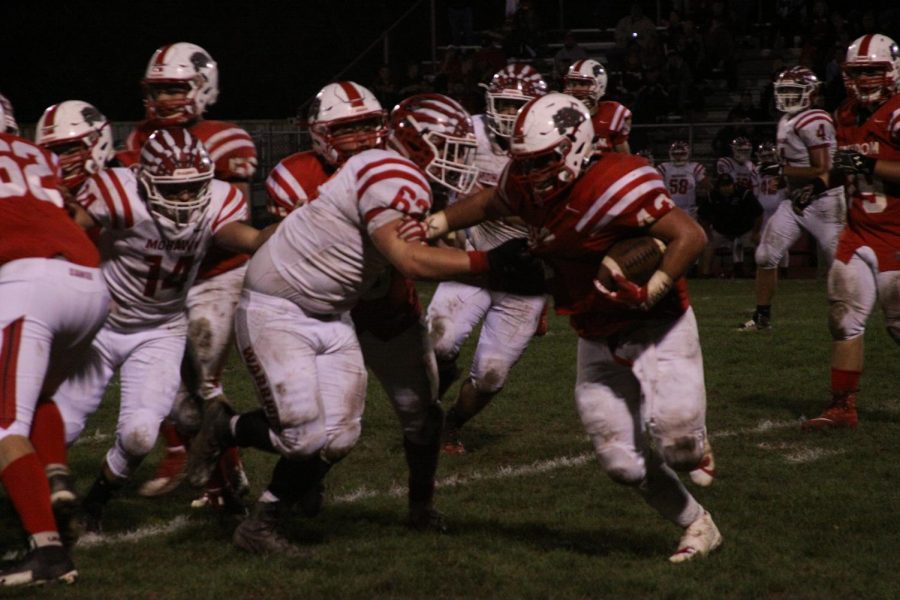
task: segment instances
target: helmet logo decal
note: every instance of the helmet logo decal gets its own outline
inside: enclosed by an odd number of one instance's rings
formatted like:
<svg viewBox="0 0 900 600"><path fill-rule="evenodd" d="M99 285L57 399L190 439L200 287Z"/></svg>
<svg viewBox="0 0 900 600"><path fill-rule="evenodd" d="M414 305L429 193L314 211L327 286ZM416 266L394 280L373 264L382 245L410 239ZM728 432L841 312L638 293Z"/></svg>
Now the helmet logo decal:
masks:
<svg viewBox="0 0 900 600"><path fill-rule="evenodd" d="M104 121L104 117L95 107L91 106L85 106L81 111L81 115L85 121L90 125L93 126L95 123Z"/></svg>
<svg viewBox="0 0 900 600"><path fill-rule="evenodd" d="M211 61L211 59L205 53L201 52L195 52L190 56L190 60L196 72L200 73L202 68L206 67Z"/></svg>
<svg viewBox="0 0 900 600"><path fill-rule="evenodd" d="M559 134L564 134L567 128L577 128L585 119L584 115L574 107L570 106L566 106L558 110L553 116L553 121Z"/></svg>

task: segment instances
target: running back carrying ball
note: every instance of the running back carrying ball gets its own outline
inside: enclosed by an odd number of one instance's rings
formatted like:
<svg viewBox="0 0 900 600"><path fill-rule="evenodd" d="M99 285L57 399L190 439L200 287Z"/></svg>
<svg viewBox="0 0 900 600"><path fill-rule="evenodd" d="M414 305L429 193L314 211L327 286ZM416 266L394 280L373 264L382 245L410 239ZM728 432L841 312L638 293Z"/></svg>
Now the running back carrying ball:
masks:
<svg viewBox="0 0 900 600"><path fill-rule="evenodd" d="M615 291L619 287L615 280L614 276L619 275L640 286L646 285L661 263L666 246L662 241L650 236L641 236L620 241L611 246L601 263L596 279L606 290Z"/></svg>

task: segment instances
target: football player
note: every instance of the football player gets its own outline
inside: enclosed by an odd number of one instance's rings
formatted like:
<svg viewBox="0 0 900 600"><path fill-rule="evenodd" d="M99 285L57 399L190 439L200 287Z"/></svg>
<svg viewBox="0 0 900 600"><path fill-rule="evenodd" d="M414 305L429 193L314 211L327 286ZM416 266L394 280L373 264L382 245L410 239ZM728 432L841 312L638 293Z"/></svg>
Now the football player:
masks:
<svg viewBox="0 0 900 600"><path fill-rule="evenodd" d="M751 319L741 326L742 331L767 330L771 325L771 303L776 290L778 267L782 260L789 257L789 250L806 230L816 239L830 267L838 239L844 224L844 198L842 186L827 187L827 175L836 146L834 122L828 113L815 107L821 85L814 73L805 67L796 66L779 73L774 83L775 106L783 115L779 121L777 137L777 154L759 157L760 190L767 192L758 197L765 211L767 201L778 202L777 208L765 224L756 253L756 309ZM785 178L797 201L794 205L787 199L779 200L779 181ZM814 190L813 201L809 196L807 186Z"/></svg>
<svg viewBox="0 0 900 600"><path fill-rule="evenodd" d="M756 195L758 188L758 174L752 162L752 143L748 138L740 136L733 139L730 145L732 156L719 158L716 162L716 175L729 175L735 183L736 187L747 190Z"/></svg>
<svg viewBox="0 0 900 600"><path fill-rule="evenodd" d="M440 516L433 508L434 475L436 470L441 427L443 415L433 386L437 376L433 353L422 318L422 310L413 282L391 267L383 273L382 278L350 311L366 365L372 369L393 405L403 426L405 452L409 469L409 524L417 528L442 528ZM270 213L279 220L317 197L319 188L352 156L367 149L383 148L387 129L386 113L370 90L354 82L342 81L326 85L317 95L310 108L308 121L313 150L296 153L280 161L266 180ZM324 490L319 484L298 501L304 513L311 516L318 512Z"/></svg>
<svg viewBox="0 0 900 600"><path fill-rule="evenodd" d="M900 53L894 40L880 34L866 34L849 45L843 69L844 81L849 97L837 110L835 119L838 149L833 160L833 169L848 178L846 190L849 201L847 225L840 235L828 282L830 310L830 327L833 339L831 366L831 402L820 415L803 423L805 430L857 426L856 396L863 366L863 341L866 323L874 307L876 299L880 299L888 331L894 340L900 344L900 190Z"/></svg>
<svg viewBox="0 0 900 600"><path fill-rule="evenodd" d="M531 227L532 251L545 260L554 273L551 285L557 312L568 315L578 337L578 373L575 394L578 412L604 471L615 481L634 488L660 515L685 529L671 562L681 562L709 553L721 544L722 538L709 513L686 490L674 472L694 470L703 459L705 434L705 394L701 351L696 321L688 300L683 275L700 254L707 240L701 227L673 203L658 172L641 159L618 153L604 153L588 167L593 133L590 115L582 103L570 96L552 93L527 103L518 114L511 142L511 160L494 195L474 195L428 218L429 237L474 224L494 215L519 215ZM617 275L615 292L597 283L598 267L605 252L619 239L648 234L668 245L660 266L643 287Z"/></svg>
<svg viewBox="0 0 900 600"><path fill-rule="evenodd" d="M697 219L697 195L708 195L709 189L709 184L705 168L699 163L690 160L690 147L686 141L673 141L669 149L669 161L661 163L658 167L671 197L677 206L693 218Z"/></svg>
<svg viewBox="0 0 900 600"><path fill-rule="evenodd" d="M261 232L241 222L247 219L246 201L240 190L230 184L213 179L213 164L202 143L183 128L158 130L145 142L137 168L110 168L90 176L77 197L76 221L85 228L101 227L102 273L116 306L92 344L87 367L62 383L54 397L65 420L67 442L72 443L81 433L87 419L97 409L114 371L119 369L121 396L115 443L106 455L101 471L84 500L86 530L100 531L103 508L154 446L161 421L172 411L180 381L180 367L185 349L188 326L184 313L187 293L195 279L208 248L214 244L239 252L252 252L271 234L272 228Z"/></svg>
<svg viewBox="0 0 900 600"><path fill-rule="evenodd" d="M51 505L50 488L44 468L48 460L30 442L37 412L86 351L109 311L109 296L99 270L100 256L91 241L66 213L61 189L63 175L57 156L7 131L16 129L6 98L0 95L0 156L4 175L0 182L0 360L3 367L0 385L0 480L28 536L30 549L23 559L0 568L0 586L28 585L56 580L73 583L79 574L62 543ZM53 429L42 436L52 444L65 445L62 427Z"/></svg>
<svg viewBox="0 0 900 600"><path fill-rule="evenodd" d="M422 245L424 226L421 220L432 206L431 181L465 194L472 188L477 171L474 165L476 145L469 114L454 100L438 94L423 94L406 99L393 110L388 143L391 150L370 149L351 156L328 182L320 186L317 198L288 214L268 243L251 260L236 318L238 348L255 384L263 410L235 415L224 402L207 409L201 432L189 451L188 476L193 485L204 485L222 448L230 445L251 446L280 454L267 489L234 534L235 545L250 552L292 554L300 551L276 530L293 505L318 484L329 467L349 453L358 440L365 397L367 372L349 310L382 279L389 264L409 278L437 279L468 274L515 272L523 285L536 291L544 280L535 263L522 256L524 243L509 243L487 253ZM425 428L418 427L419 443L427 441ZM430 413L419 412L418 418L428 418Z"/></svg>
<svg viewBox="0 0 900 600"><path fill-rule="evenodd" d="M583 59L572 64L564 78L564 92L581 100L588 108L592 116L592 122L594 129L594 153L611 152L630 153L628 140L631 128L632 114L630 110L618 102L609 100L602 100L606 91L608 80L607 72L602 64L592 59Z"/></svg>
<svg viewBox="0 0 900 600"><path fill-rule="evenodd" d="M479 337L469 375L462 384L455 404L446 412L443 451L454 455L466 452L459 435L463 425L479 413L504 386L510 371L522 355L538 326L545 304L541 297L523 296L477 287L449 280L438 286L427 310L428 327L437 360L440 377L439 396L448 389L458 373L456 362L462 345L480 321L484 322ZM478 189L496 186L500 176L509 159L509 142L517 110L529 100L547 93L547 85L533 66L514 62L494 74L486 89L486 113L473 117L477 149ZM527 239L528 232L523 223L514 219L500 219L479 224L465 232L466 245L472 249L487 251L513 238Z"/></svg>
<svg viewBox="0 0 900 600"><path fill-rule="evenodd" d="M153 477L138 489L143 496L158 496L175 489L183 479L186 441L196 432L203 404L224 393L221 383L221 373L232 341L233 319L246 269L247 255L213 247L206 256L187 299L189 349L184 369L192 371L184 382L197 381L191 388L182 384L171 418L163 422L161 432L166 444L166 452ZM205 146L214 165L214 178L234 184L246 198L250 199L250 181L256 170L257 160L254 143L247 132L233 123L203 118L206 110L217 101L219 93L217 64L204 49L194 44L181 42L164 46L155 51L147 66L142 84L146 117L127 137L127 149L138 152L150 133L161 127L181 127L186 129ZM191 505L241 509L239 497L250 490L236 450L231 450L223 456L218 470L201 498L194 501Z"/></svg>

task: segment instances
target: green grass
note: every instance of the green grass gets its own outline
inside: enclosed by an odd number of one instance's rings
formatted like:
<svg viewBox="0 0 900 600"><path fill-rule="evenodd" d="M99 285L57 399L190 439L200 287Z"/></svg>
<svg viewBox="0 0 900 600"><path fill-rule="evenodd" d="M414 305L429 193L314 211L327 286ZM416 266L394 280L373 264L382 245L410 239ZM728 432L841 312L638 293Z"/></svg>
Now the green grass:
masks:
<svg viewBox="0 0 900 600"><path fill-rule="evenodd" d="M477 598L896 598L900 592L900 473L897 429L900 420L899 351L884 331L880 313L870 321L860 404L861 427L855 432L800 433L799 418L816 413L828 398L829 343L823 282L787 280L779 288L772 332L745 334L734 331L753 307L752 281L692 281L691 289L703 343L709 404L708 417L720 475L712 488L693 491L713 514L726 540L722 549L708 559L677 566L665 561L678 539L680 530L656 516L631 490L613 484L600 472L574 411L575 338L562 318L552 318L550 335L535 340L492 405L463 431L470 454L441 460L439 479L458 478L438 490L437 502L452 528L447 535L416 534L404 528L405 497L390 490L404 486L406 473L399 429L389 404L377 384L370 387L362 438L353 453L329 474L327 508L315 521L296 516L288 533L311 551L305 560L248 557L229 545L231 525L205 513L190 513L191 489L181 489L161 500L139 498L132 487L110 505L105 523L109 535L165 524L187 514L186 526L136 543L121 541L74 549L82 579L72 588L53 586L41 592L42 596L76 598L356 598L360 597ZM90 484L110 440L79 443L70 453L82 492ZM255 407L252 390L236 358L226 372L226 388L242 409ZM273 457L247 450L245 458L256 494L265 486ZM4 497L0 533L0 548L20 542L17 520ZM85 431L112 434L117 403L111 397ZM153 454L135 476L136 483L149 477L159 455ZM347 497L363 487L372 495L356 499ZM574 460L566 465L547 462L566 457ZM10 592L12 597L28 597L33 591ZM462 358L467 362L473 346L470 340ZM532 464L534 471L515 470Z"/></svg>

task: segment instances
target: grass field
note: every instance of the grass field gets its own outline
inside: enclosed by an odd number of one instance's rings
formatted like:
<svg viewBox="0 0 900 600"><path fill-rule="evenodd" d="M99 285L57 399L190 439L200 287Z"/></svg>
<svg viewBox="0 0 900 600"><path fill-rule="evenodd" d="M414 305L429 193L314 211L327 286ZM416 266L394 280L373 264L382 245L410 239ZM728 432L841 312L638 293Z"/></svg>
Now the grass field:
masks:
<svg viewBox="0 0 900 600"><path fill-rule="evenodd" d="M720 475L713 487L693 491L715 517L726 541L709 559L673 566L666 561L681 532L657 516L631 490L614 485L600 472L574 411L575 337L563 319L553 318L549 335L533 342L500 397L462 433L470 454L442 458L436 504L445 513L451 530L445 535L413 533L405 528L405 469L399 427L378 385L371 385L361 441L352 454L329 474L326 510L314 521L297 516L288 533L311 550L306 560L246 556L229 545L232 524L187 508L193 492L183 487L167 498L153 500L137 497L132 486L107 509L105 536L83 539L73 552L82 577L75 586L12 591L10 597L125 598L891 598L900 597L900 368L900 352L884 331L880 313L870 322L860 404L860 428L853 432L801 433L799 419L816 414L828 397L829 342L823 281L788 280L779 287L772 332L749 334L734 331L753 307L752 280L690 282L705 355L709 425ZM86 491L110 442L117 404L111 396L70 454L81 492ZM226 373L226 390L241 408L255 408L255 398L236 357ZM256 495L265 484L274 458L249 450L244 456ZM0 549L20 544L18 523L5 497L1 498ZM138 483L150 475L158 457L155 452L135 476Z"/></svg>

